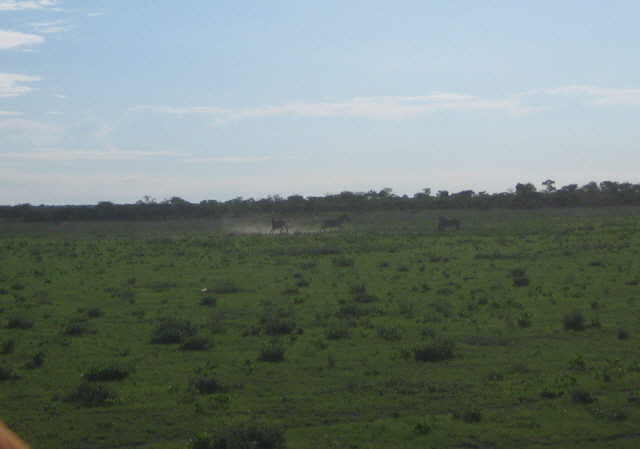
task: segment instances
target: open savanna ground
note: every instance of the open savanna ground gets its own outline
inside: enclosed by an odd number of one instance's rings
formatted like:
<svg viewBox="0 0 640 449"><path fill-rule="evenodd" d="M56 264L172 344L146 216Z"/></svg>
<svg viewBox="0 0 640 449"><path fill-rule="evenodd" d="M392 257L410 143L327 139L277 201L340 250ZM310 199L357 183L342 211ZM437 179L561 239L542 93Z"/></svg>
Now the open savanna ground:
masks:
<svg viewBox="0 0 640 449"><path fill-rule="evenodd" d="M636 448L640 446L640 231L639 208L565 210L350 213L344 231L319 232L322 216L289 216L289 234L272 234L269 216L200 220L44 224L0 223L0 417L35 448L138 448L146 449L248 447L241 441L262 438L256 447L321 448L516 448ZM438 214L461 219L461 229L437 232Z"/></svg>

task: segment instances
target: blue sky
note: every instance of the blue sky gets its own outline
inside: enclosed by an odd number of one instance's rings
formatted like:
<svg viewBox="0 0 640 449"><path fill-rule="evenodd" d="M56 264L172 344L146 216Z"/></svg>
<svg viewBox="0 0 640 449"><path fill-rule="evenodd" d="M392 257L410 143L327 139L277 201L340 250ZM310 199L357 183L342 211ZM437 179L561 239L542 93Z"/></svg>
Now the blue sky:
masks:
<svg viewBox="0 0 640 449"><path fill-rule="evenodd" d="M636 1L519 1L237 0L0 0L0 204L92 204L102 201L133 203L147 195L160 201L177 195L190 202L294 195L311 196L392 188L395 194L412 196L427 187L432 190L506 192L520 182L537 185L550 178L559 186L597 181L640 182L640 3Z"/></svg>

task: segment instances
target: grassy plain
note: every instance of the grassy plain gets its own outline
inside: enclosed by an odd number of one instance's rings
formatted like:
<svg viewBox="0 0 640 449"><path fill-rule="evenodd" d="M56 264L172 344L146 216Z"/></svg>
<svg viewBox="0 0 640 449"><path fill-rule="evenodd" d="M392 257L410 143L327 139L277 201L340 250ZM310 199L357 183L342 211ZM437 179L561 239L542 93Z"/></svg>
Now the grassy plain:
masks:
<svg viewBox="0 0 640 449"><path fill-rule="evenodd" d="M35 224L0 223L0 417L35 448L185 448L229 424L250 421L281 426L288 448L515 448L636 448L640 446L640 259L639 208L615 209L455 212L462 222L461 230L436 231L438 213L352 213L346 231L319 233L320 222L313 216L290 216L290 234L269 235L269 217L155 222Z"/></svg>

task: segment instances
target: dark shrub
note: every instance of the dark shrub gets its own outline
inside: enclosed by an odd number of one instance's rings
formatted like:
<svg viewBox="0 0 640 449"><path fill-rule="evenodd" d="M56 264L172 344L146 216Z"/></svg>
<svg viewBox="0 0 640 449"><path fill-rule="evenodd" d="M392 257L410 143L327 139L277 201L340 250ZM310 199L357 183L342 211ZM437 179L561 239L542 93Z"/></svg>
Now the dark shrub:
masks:
<svg viewBox="0 0 640 449"><path fill-rule="evenodd" d="M208 338L204 336L196 336L198 335L186 338L180 345L180 349L186 351L206 350L211 346Z"/></svg>
<svg viewBox="0 0 640 449"><path fill-rule="evenodd" d="M8 364L4 363L0 364L0 381L3 381L10 380L18 378L18 377L14 370L12 366Z"/></svg>
<svg viewBox="0 0 640 449"><path fill-rule="evenodd" d="M210 375L209 376L193 379L189 381L189 385L193 388L198 392L202 394L209 394L220 393L228 391L228 388L220 383L218 379L214 376Z"/></svg>
<svg viewBox="0 0 640 449"><path fill-rule="evenodd" d="M475 408L469 408L462 410L460 410L453 412L453 418L459 420L469 423L479 423L482 419L482 414L479 408L473 407Z"/></svg>
<svg viewBox="0 0 640 449"><path fill-rule="evenodd" d="M96 383L82 382L68 395L66 396L65 400L86 407L95 407L108 405L109 402L117 398L116 393L104 383Z"/></svg>
<svg viewBox="0 0 640 449"><path fill-rule="evenodd" d="M422 344L413 348L414 359L418 361L431 362L435 362L452 358L454 356L455 342L448 338L436 338L429 344Z"/></svg>
<svg viewBox="0 0 640 449"><path fill-rule="evenodd" d="M13 352L17 344L15 340L13 339L8 339L10 340L3 341L0 345L0 354L5 355L9 354Z"/></svg>
<svg viewBox="0 0 640 449"><path fill-rule="evenodd" d="M40 350L33 353L32 353L31 358L32 359L25 363L24 367L28 369L35 369L43 366L44 365L45 357L45 352L44 350Z"/></svg>
<svg viewBox="0 0 640 449"><path fill-rule="evenodd" d="M339 257L338 258L334 258L332 261L333 265L337 267L353 267L355 264L355 258Z"/></svg>
<svg viewBox="0 0 640 449"><path fill-rule="evenodd" d="M514 286L519 287L528 286L530 283L530 281L528 277L515 277L517 278L513 278L513 282Z"/></svg>
<svg viewBox="0 0 640 449"><path fill-rule="evenodd" d="M518 324L521 328L526 328L530 327L531 323L531 319L527 312L524 315L517 320Z"/></svg>
<svg viewBox="0 0 640 449"><path fill-rule="evenodd" d="M289 288L285 288L281 293L283 295L287 296L292 295L296 295L300 294L299 288L295 287L287 287Z"/></svg>
<svg viewBox="0 0 640 449"><path fill-rule="evenodd" d="M177 318L167 318L160 322L156 327L151 339L151 343L160 344L171 344L180 343L189 337L194 336L197 332L197 327L189 320Z"/></svg>
<svg viewBox="0 0 640 449"><path fill-rule="evenodd" d="M587 404L594 402L595 400L590 393L590 392L584 389L574 389L570 394L571 399L574 403Z"/></svg>
<svg viewBox="0 0 640 449"><path fill-rule="evenodd" d="M224 294L237 293L243 290L233 281L228 279L226 280L221 280L216 283L216 285L207 290L212 292L216 294Z"/></svg>
<svg viewBox="0 0 640 449"><path fill-rule="evenodd" d="M129 376L129 375L134 369L130 366L125 366L116 361L114 362L106 363L102 363L89 369L82 377L88 381L106 381L121 380Z"/></svg>
<svg viewBox="0 0 640 449"><path fill-rule="evenodd" d="M428 424L424 422L420 422L416 424L413 431L419 435L427 435L431 430L431 426Z"/></svg>
<svg viewBox="0 0 640 449"><path fill-rule="evenodd" d="M630 336L629 332L625 329L618 329L617 334L617 338L620 340L625 340L630 338Z"/></svg>
<svg viewBox="0 0 640 449"><path fill-rule="evenodd" d="M378 336L386 340L391 341L396 341L401 339L403 334L402 329L395 326L382 326L377 329Z"/></svg>
<svg viewBox="0 0 640 449"><path fill-rule="evenodd" d="M99 307L95 307L88 309L86 312L86 316L89 318L96 318L104 316L104 311Z"/></svg>
<svg viewBox="0 0 640 449"><path fill-rule="evenodd" d="M32 318L24 317L11 317L8 321L6 328L15 329L28 329L32 328L34 324L34 320Z"/></svg>
<svg viewBox="0 0 640 449"><path fill-rule="evenodd" d="M283 345L279 343L272 343L262 348L262 349L258 357L258 361L262 361L275 363L284 361L284 357L285 349Z"/></svg>
<svg viewBox="0 0 640 449"><path fill-rule="evenodd" d="M217 298L213 296L207 295L209 296L202 297L200 300L199 304L202 306L210 306L212 307L217 305Z"/></svg>
<svg viewBox="0 0 640 449"><path fill-rule="evenodd" d="M328 327L325 333L325 337L330 340L337 340L349 337L351 330L349 326L343 323L331 323Z"/></svg>
<svg viewBox="0 0 640 449"><path fill-rule="evenodd" d="M237 424L229 425L224 429L222 429L212 434L203 434L191 440L191 449L245 449L249 448L256 449L285 449L285 441L284 432L280 426L261 423L256 421L247 421Z"/></svg>
<svg viewBox="0 0 640 449"><path fill-rule="evenodd" d="M63 332L64 335L73 336L80 336L88 332L89 328L86 323L78 322L71 322L66 324Z"/></svg>
<svg viewBox="0 0 640 449"><path fill-rule="evenodd" d="M363 303L369 303L376 302L380 299L374 294L368 293L364 284L359 285L355 285L351 287L352 298L354 302Z"/></svg>
<svg viewBox="0 0 640 449"><path fill-rule="evenodd" d="M556 389L544 388L539 394L540 397L547 399L554 399L562 397L564 395L565 391L561 389Z"/></svg>
<svg viewBox="0 0 640 449"><path fill-rule="evenodd" d="M561 320L563 324L564 329L567 330L583 331L586 328L585 319L580 310L576 310L571 313L564 315Z"/></svg>
<svg viewBox="0 0 640 449"><path fill-rule="evenodd" d="M260 323L263 327L265 332L269 335L284 335L291 334L296 328L296 321L288 314L282 310L273 308L268 308L260 318Z"/></svg>

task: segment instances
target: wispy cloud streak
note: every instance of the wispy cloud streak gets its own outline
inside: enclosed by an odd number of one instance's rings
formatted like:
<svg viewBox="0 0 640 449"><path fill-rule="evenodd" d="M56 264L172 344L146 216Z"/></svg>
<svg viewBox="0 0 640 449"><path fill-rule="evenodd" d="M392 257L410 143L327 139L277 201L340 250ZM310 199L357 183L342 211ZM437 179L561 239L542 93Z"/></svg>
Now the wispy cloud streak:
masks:
<svg viewBox="0 0 640 449"><path fill-rule="evenodd" d="M21 32L4 30L0 30L0 50L5 50L12 49L20 47L29 46L35 44L42 44L45 40L41 37L36 35L30 34L26 34Z"/></svg>
<svg viewBox="0 0 640 449"><path fill-rule="evenodd" d="M122 160L136 160L149 159L161 156L169 156L178 155L176 153L165 151L148 152L142 151L119 151L115 150L109 151L91 151L77 150L53 149L48 149L25 152L18 152L0 153L0 159L23 160L37 161L56 162L85 161Z"/></svg>
<svg viewBox="0 0 640 449"><path fill-rule="evenodd" d="M447 111L477 113L496 113L515 118L552 109L556 106L551 98L556 95L581 99L583 103L595 106L632 105L640 106L640 89L606 89L585 85L576 85L557 88L539 89L516 94L502 99L484 99L474 95L457 93L434 93L429 95L404 97L398 96L374 97L359 97L344 101L304 102L292 102L279 105L268 105L243 109L235 109L212 106L184 107L158 106L137 106L126 112L129 116L137 112L148 112L162 114L189 115L199 114L212 116L217 124L224 124L231 121L282 116L317 117L343 117L385 119L389 120L410 118L439 111ZM535 106L528 104L534 97L539 101ZM542 95L548 98L540 101Z"/></svg>
<svg viewBox="0 0 640 449"><path fill-rule="evenodd" d="M627 89L603 89L595 86L585 85L574 85L564 87L532 90L518 95L520 97L531 97L543 95L552 96L557 96L577 98L582 98L584 102L591 105L600 106L631 105L640 106L640 89L635 88Z"/></svg>
<svg viewBox="0 0 640 449"><path fill-rule="evenodd" d="M206 114L214 116L217 123L222 124L230 121L257 118L264 118L287 115L313 117L334 117L339 116L356 118L403 119L442 110L476 112L499 112L516 116L538 111L540 107L526 107L516 98L509 98L501 100L486 100L467 94L435 93L423 96L402 97L398 96L376 97L360 97L340 102L292 102L281 105L268 105L252 108L237 110L213 106L209 107L189 107L179 108L167 106L141 106L130 109L129 114L141 111L158 113L183 115L190 114Z"/></svg>
<svg viewBox="0 0 640 449"><path fill-rule="evenodd" d="M52 8L57 5L57 1L53 0L4 0L0 2L0 11L15 11Z"/></svg>
<svg viewBox="0 0 640 449"><path fill-rule="evenodd" d="M19 96L36 89L32 87L26 86L23 83L39 81L42 78L18 74L4 73L0 73L0 97L12 97Z"/></svg>

